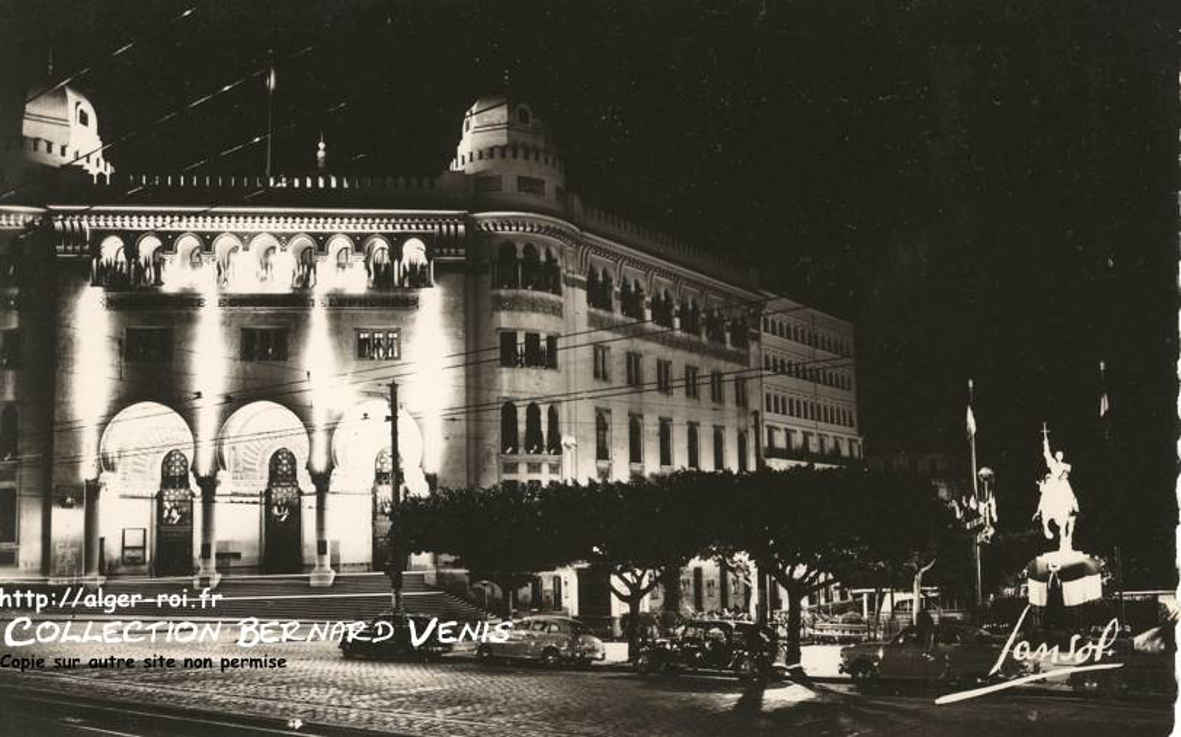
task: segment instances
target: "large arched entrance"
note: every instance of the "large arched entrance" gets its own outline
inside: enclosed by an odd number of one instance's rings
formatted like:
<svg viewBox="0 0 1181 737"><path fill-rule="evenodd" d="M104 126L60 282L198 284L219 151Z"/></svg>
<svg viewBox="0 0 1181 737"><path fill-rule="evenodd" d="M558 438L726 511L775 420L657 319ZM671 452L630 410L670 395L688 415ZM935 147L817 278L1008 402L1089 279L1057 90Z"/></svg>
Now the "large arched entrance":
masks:
<svg viewBox="0 0 1181 737"><path fill-rule="evenodd" d="M303 494L311 492L312 486L306 470L309 454L309 439L303 422L289 409L271 401L257 401L239 408L225 421L218 438L218 462L228 479L219 490L219 494L229 494L235 499L255 504L259 515L236 515L219 523L219 540L224 540L235 552L242 551L243 566L255 562L266 573L290 573L303 571Z"/></svg>
<svg viewBox="0 0 1181 737"><path fill-rule="evenodd" d="M106 514L99 519L119 520L119 525L96 531L103 542L106 570L142 573L153 572L157 575L187 575L192 573L194 561L192 487L189 465L194 448L193 436L185 420L171 408L157 402L140 402L124 408L106 424L99 444L103 503ZM131 539L143 540L142 546L127 550L127 531L131 531Z"/></svg>
<svg viewBox="0 0 1181 737"><path fill-rule="evenodd" d="M193 572L193 494L189 482L189 460L181 450L170 450L162 461L160 490L157 495L156 516L155 573L159 576L177 576L188 575Z"/></svg>
<svg viewBox="0 0 1181 737"><path fill-rule="evenodd" d="M384 570L389 554L390 511L393 501L393 461L389 403L378 398L361 402L349 408L337 425L332 438L333 463L335 468L333 491L345 498L368 492L370 496L371 541L369 545L370 563L372 570ZM425 480L422 470L422 436L417 424L407 411L399 412L398 426L403 493L425 493Z"/></svg>

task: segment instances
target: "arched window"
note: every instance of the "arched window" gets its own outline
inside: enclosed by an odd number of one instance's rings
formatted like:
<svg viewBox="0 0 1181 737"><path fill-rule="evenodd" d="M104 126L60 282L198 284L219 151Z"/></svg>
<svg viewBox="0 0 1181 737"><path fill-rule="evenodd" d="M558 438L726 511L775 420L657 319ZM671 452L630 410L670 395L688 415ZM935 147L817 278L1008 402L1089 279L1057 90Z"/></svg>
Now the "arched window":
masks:
<svg viewBox="0 0 1181 737"><path fill-rule="evenodd" d="M543 282L541 274L541 263L537 249L531 244L526 244L523 250L522 266L521 270L522 282L522 288L533 290L540 290L543 286Z"/></svg>
<svg viewBox="0 0 1181 737"><path fill-rule="evenodd" d="M507 454L517 454L519 444L518 437L518 430L517 409L513 403L507 402L502 406L500 423L501 431L501 452Z"/></svg>
<svg viewBox="0 0 1181 737"><path fill-rule="evenodd" d="M614 289L613 280L609 272L603 268L601 283L602 295L602 299L601 303L603 308L609 311L614 311L613 301L614 293Z"/></svg>
<svg viewBox="0 0 1181 737"><path fill-rule="evenodd" d="M520 282L520 276L518 268L516 246L511 243L502 243L498 250L496 274L496 287L501 289L512 288L519 288Z"/></svg>
<svg viewBox="0 0 1181 737"><path fill-rule="evenodd" d="M638 464L643 462L643 451L642 422L639 416L632 414L629 418L629 462L633 464Z"/></svg>
<svg viewBox="0 0 1181 737"><path fill-rule="evenodd" d="M87 110L83 107L81 103L77 103L77 120L78 124L85 127L89 127L89 116Z"/></svg>
<svg viewBox="0 0 1181 737"><path fill-rule="evenodd" d="M630 315L632 300L632 289L629 282L626 278L621 282L620 293L621 310L626 315Z"/></svg>
<svg viewBox="0 0 1181 737"><path fill-rule="evenodd" d="M17 457L18 447L18 429L17 412L15 406L10 404L6 406L0 416L0 460L12 460Z"/></svg>
<svg viewBox="0 0 1181 737"><path fill-rule="evenodd" d="M551 454L561 454L561 440L559 414L557 405L551 405L548 409L547 426L547 452Z"/></svg>
<svg viewBox="0 0 1181 737"><path fill-rule="evenodd" d="M284 486L297 486L296 458L294 454L286 448L281 448L272 455L269 464L269 485L273 487Z"/></svg>
<svg viewBox="0 0 1181 737"><path fill-rule="evenodd" d="M187 457L182 451L175 449L168 452L163 459L161 467L161 487L165 489L189 489L189 481L188 476L189 470Z"/></svg>
<svg viewBox="0 0 1181 737"><path fill-rule="evenodd" d="M341 247L336 254L336 265L338 271L343 271L348 269L350 262L350 255L348 247Z"/></svg>
<svg viewBox="0 0 1181 737"><path fill-rule="evenodd" d="M544 272L546 291L556 295L561 294L561 270L557 259L553 254L551 250L547 248L546 251Z"/></svg>
<svg viewBox="0 0 1181 737"><path fill-rule="evenodd" d="M656 324L666 327L672 327L673 321L673 301L666 288L662 294L653 298L653 319Z"/></svg>
<svg viewBox="0 0 1181 737"><path fill-rule="evenodd" d="M385 485L387 486L392 484L392 455L389 448L382 448L375 457L374 478L375 485Z"/></svg>
<svg viewBox="0 0 1181 737"><path fill-rule="evenodd" d="M539 406L535 403L530 403L526 409L526 417L525 440L524 444L525 452L531 454L537 454L543 452L544 444L544 440L542 434L541 414Z"/></svg>
<svg viewBox="0 0 1181 737"><path fill-rule="evenodd" d="M598 274L598 270L592 266L589 270L587 277L587 284L586 288L587 300L589 306L601 308L601 283Z"/></svg>

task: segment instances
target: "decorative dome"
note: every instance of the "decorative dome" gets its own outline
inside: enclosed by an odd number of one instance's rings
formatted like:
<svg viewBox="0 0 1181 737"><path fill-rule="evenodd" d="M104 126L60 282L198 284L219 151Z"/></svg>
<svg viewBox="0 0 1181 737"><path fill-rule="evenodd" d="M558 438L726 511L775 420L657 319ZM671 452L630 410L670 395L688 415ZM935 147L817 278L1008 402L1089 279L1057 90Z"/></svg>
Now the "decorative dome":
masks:
<svg viewBox="0 0 1181 737"><path fill-rule="evenodd" d="M505 94L480 96L464 113L460 141L450 169L488 177L497 173L515 175L529 181L533 196L539 188L564 187L564 170L559 153L544 122L530 105ZM502 189L493 191L515 191L507 182L501 182Z"/></svg>
<svg viewBox="0 0 1181 737"><path fill-rule="evenodd" d="M22 123L25 157L28 162L57 167L66 166L78 166L93 174L110 174L114 169L103 155L101 139L98 132L98 120L94 107L87 97L71 86L66 85L46 90L44 86L32 90L28 96Z"/></svg>

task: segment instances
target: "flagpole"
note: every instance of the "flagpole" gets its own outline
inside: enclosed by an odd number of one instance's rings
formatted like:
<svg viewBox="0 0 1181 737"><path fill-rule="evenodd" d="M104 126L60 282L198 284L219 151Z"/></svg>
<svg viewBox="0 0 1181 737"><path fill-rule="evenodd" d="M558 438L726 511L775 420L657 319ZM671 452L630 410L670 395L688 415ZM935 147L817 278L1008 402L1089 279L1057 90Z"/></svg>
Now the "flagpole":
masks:
<svg viewBox="0 0 1181 737"><path fill-rule="evenodd" d="M266 176L269 182L271 176L272 166L272 130L273 108L273 94L276 82L275 72L273 62L268 72L267 81L268 97L267 104L267 133L266 156Z"/></svg>
<svg viewBox="0 0 1181 737"><path fill-rule="evenodd" d="M974 403L974 388L973 379L968 379L969 400L968 407L971 474L973 497L979 507L977 471L976 444L975 437L976 433L975 422L972 407ZM980 533L978 529L974 529L970 540L973 565L975 610L979 611L982 605L981 558L980 553Z"/></svg>

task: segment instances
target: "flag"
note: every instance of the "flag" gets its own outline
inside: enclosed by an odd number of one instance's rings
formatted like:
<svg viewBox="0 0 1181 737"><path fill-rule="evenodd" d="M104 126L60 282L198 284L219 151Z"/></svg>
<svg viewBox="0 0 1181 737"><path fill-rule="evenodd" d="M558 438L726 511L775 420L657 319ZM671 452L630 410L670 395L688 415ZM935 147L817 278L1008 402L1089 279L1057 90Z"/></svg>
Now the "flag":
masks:
<svg viewBox="0 0 1181 737"><path fill-rule="evenodd" d="M1105 362L1100 361L1099 367L1101 379L1101 394L1099 400L1099 418L1104 418L1110 410L1109 400L1106 388L1105 375Z"/></svg>
<svg viewBox="0 0 1181 737"><path fill-rule="evenodd" d="M974 437L976 433L976 423L971 405L967 406L966 421L967 430L969 437Z"/></svg>
<svg viewBox="0 0 1181 737"><path fill-rule="evenodd" d="M271 67L268 74L266 83L269 91L274 91L276 84L276 76L274 67Z"/></svg>

